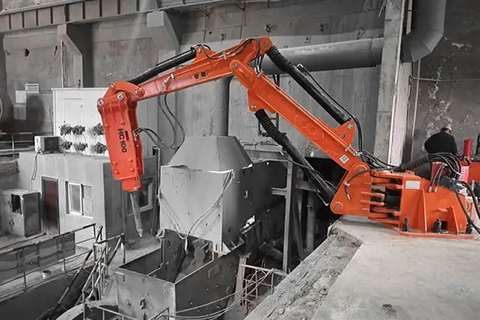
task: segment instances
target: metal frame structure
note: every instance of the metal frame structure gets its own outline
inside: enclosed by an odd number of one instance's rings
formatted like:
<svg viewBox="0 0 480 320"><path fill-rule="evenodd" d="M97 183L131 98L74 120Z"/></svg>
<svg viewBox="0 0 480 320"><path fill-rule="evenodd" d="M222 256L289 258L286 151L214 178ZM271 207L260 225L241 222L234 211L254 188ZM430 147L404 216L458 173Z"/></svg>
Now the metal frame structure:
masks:
<svg viewBox="0 0 480 320"><path fill-rule="evenodd" d="M123 249L123 265L126 261L125 235L123 234L117 236L94 243L92 248L95 253L100 252L100 256L95 258L94 264L90 273L82 289L82 302L85 303L95 297L97 300L101 300L104 296L105 292L105 283L108 276L108 268L121 245ZM109 243L116 240L116 243L111 256L109 256ZM88 292L89 288L91 292Z"/></svg>
<svg viewBox="0 0 480 320"><path fill-rule="evenodd" d="M238 281L242 284L240 288L236 288L236 292L240 292L241 301L239 305L245 306L248 314L250 305L253 305L253 309L255 308L260 296L264 296L268 293L262 295L260 291L261 288L265 288L269 294L273 294L275 290L275 276L285 278L288 274L279 270L262 268L260 267L244 264L240 264L243 274L243 281ZM244 276L247 271L253 271L248 276Z"/></svg>

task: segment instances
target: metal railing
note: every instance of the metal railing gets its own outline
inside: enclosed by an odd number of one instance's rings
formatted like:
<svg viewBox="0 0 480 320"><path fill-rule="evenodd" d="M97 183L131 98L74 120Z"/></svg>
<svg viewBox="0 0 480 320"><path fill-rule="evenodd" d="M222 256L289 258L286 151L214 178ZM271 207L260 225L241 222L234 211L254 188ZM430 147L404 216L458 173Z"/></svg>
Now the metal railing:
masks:
<svg viewBox="0 0 480 320"><path fill-rule="evenodd" d="M124 234L122 234L105 240L97 242L93 244L93 251L95 252L100 251L100 256L97 258L96 255L93 267L82 289L82 302L85 303L93 298L100 300L105 296L105 286L106 278L108 275L108 268L121 245L123 249L123 265L126 261L126 257L125 238ZM114 241L117 240L111 255L109 257L109 243ZM90 293L87 292L90 288Z"/></svg>
<svg viewBox="0 0 480 320"><path fill-rule="evenodd" d="M32 151L34 150L34 136L51 134L50 133L38 132L22 132L12 133L0 132L0 157L10 157L14 160L19 152ZM28 137L32 137L29 139Z"/></svg>
<svg viewBox="0 0 480 320"><path fill-rule="evenodd" d="M83 263L69 265L69 263L75 261L78 257L88 254L88 250L77 253L80 244L96 240L96 224L91 224L80 228L33 243L3 251L0 251L0 263L9 264L15 266L0 270L0 275L5 275L6 272L16 273L13 277L8 277L2 282L0 282L0 286L6 285L23 278L23 283L19 288L14 288L1 297L21 291L26 291L30 286L37 285L46 280L41 277L31 279L27 276L53 266L57 266L61 267L62 273L66 273L79 267ZM88 237L78 241L76 240L79 233L88 229L92 229L92 237ZM48 242L51 242L54 248L54 252L49 251ZM59 241L62 249L58 250ZM72 247L67 248L67 245ZM15 287L15 285L10 286Z"/></svg>

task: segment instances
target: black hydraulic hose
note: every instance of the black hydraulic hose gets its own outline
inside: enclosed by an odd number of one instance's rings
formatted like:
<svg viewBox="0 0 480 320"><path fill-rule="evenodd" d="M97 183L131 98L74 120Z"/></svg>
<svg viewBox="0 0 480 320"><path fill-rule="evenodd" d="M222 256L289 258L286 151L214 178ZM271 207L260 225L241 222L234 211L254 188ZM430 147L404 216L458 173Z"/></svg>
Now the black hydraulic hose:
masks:
<svg viewBox="0 0 480 320"><path fill-rule="evenodd" d="M138 85L158 75L163 72L187 62L193 60L196 56L196 51L193 47L188 51L184 52L178 55L166 60L159 63L154 67L145 71L141 74L132 79L126 81L133 84Z"/></svg>
<svg viewBox="0 0 480 320"><path fill-rule="evenodd" d="M430 159L428 155L420 158L400 165L394 168L394 171L406 171L411 170L415 168L417 168L430 162Z"/></svg>
<svg viewBox="0 0 480 320"><path fill-rule="evenodd" d="M288 73L304 90L328 112L339 124L343 124L350 120L350 116L344 112L326 92L318 89L318 87L313 84L312 81L301 72L298 67L284 57L274 45L266 53L268 56L277 67L284 72Z"/></svg>
<svg viewBox="0 0 480 320"><path fill-rule="evenodd" d="M319 176L315 174L314 169L311 165L300 153L284 133L281 133L272 122L264 110L260 110L255 113L255 115L266 132L273 140L283 147L286 152L292 157L293 161L301 164L307 168L302 168L302 169L307 177L312 181L321 193L321 197L326 203L330 203L334 197L335 191ZM306 169L310 167L310 170Z"/></svg>

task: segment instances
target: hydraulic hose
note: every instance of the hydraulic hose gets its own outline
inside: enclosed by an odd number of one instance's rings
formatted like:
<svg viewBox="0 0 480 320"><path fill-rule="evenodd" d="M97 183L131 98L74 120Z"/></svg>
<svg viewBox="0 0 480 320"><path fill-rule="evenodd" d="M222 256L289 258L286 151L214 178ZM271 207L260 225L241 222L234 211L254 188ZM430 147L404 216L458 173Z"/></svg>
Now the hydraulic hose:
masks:
<svg viewBox="0 0 480 320"><path fill-rule="evenodd" d="M159 63L154 67L147 70L141 74L132 79L126 81L133 84L138 85L158 75L163 72L187 62L194 59L196 56L196 51L193 47L188 51L184 52L178 55L166 60Z"/></svg>
<svg viewBox="0 0 480 320"><path fill-rule="evenodd" d="M292 157L293 161L298 163L307 168L302 168L305 174L316 186L321 193L321 197L326 203L330 203L334 197L335 192L320 176L316 174L314 169L306 159L301 154L292 143L285 134L280 132L270 119L264 110L260 110L255 113L255 115L267 134L276 142L283 147L284 150Z"/></svg>
<svg viewBox="0 0 480 320"><path fill-rule="evenodd" d="M400 165L394 168L394 171L406 171L411 170L415 168L417 168L430 162L430 159L428 155L420 158Z"/></svg>
<svg viewBox="0 0 480 320"><path fill-rule="evenodd" d="M350 120L350 116L343 111L328 94L314 85L314 83L300 71L298 67L284 57L274 45L273 47L266 52L267 55L278 68L284 72L288 73L304 90L328 112L339 124L343 124Z"/></svg>

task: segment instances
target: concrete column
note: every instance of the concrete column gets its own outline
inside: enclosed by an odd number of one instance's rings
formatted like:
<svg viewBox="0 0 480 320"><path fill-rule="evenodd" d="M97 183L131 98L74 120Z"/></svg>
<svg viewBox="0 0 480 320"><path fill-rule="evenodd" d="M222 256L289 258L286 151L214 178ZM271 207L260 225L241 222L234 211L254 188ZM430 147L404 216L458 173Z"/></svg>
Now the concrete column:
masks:
<svg viewBox="0 0 480 320"><path fill-rule="evenodd" d="M408 75L409 70L408 66L401 66L400 57L401 45L403 30L406 0L387 0L385 16L384 41L380 74L380 78L375 141L374 154L381 159L395 164L401 162L403 143L405 138L406 126L406 119L407 99L403 98L403 93L408 85ZM400 93L402 96L401 100L397 97Z"/></svg>
<svg viewBox="0 0 480 320"><path fill-rule="evenodd" d="M152 39L155 43L159 50L178 50L180 46L180 42L175 29L169 15L164 11L155 11L147 14L147 28L151 30Z"/></svg>
<svg viewBox="0 0 480 320"><path fill-rule="evenodd" d="M229 105L230 87L231 77L228 77L215 81L215 89L213 102L212 109L212 116L211 120L213 125L211 135L216 136L228 136L229 126Z"/></svg>
<svg viewBox="0 0 480 320"><path fill-rule="evenodd" d="M74 25L72 24L64 24L57 27L57 31L61 42L62 56L63 83L65 87L93 87L94 83L93 56L93 45L91 24ZM74 58L71 60L66 57L71 56ZM64 49L68 51L65 54L63 51ZM68 63L73 60L73 64ZM69 74L65 75L65 70Z"/></svg>

